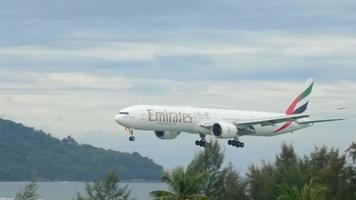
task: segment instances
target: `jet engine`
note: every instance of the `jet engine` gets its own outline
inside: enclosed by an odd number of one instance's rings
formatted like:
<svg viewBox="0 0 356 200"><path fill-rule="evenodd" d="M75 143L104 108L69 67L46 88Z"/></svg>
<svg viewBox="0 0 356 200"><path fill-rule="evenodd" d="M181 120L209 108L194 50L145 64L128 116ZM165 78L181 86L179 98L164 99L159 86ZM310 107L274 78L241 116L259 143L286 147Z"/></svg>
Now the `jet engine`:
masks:
<svg viewBox="0 0 356 200"><path fill-rule="evenodd" d="M167 131L155 131L155 135L160 139L164 140L168 140L176 138L180 133L181 132Z"/></svg>
<svg viewBox="0 0 356 200"><path fill-rule="evenodd" d="M238 130L236 126L234 124L225 122L219 122L212 125L211 131L214 136L218 138L232 138L236 136L238 132Z"/></svg>

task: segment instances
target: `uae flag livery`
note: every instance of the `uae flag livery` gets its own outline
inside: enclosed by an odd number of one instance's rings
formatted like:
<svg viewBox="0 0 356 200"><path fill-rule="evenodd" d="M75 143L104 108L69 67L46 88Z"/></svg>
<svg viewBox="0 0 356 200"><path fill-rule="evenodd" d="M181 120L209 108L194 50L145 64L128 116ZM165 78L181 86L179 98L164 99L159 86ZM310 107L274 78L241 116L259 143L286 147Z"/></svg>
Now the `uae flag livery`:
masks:
<svg viewBox="0 0 356 200"><path fill-rule="evenodd" d="M314 81L310 79L309 81L308 79L306 86L307 86L305 90L298 96L295 99L289 107L285 113L285 114L290 115L296 114L300 114L306 111L307 109L310 98L310 94L311 94L314 83ZM284 125L275 131L275 132L279 132L289 127L292 123L292 121L287 121Z"/></svg>
<svg viewBox="0 0 356 200"><path fill-rule="evenodd" d="M307 89L304 90L293 102L287 110L286 113L288 115L296 114L300 114L306 111L310 98L310 96L314 83L312 80L309 80L307 84Z"/></svg>

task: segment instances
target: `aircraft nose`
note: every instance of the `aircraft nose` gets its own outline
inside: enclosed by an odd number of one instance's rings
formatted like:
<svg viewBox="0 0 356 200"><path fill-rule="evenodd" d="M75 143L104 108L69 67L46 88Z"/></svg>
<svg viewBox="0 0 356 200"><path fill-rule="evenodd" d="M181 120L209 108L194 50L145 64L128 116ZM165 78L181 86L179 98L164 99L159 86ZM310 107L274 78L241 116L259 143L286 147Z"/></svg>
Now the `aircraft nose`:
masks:
<svg viewBox="0 0 356 200"><path fill-rule="evenodd" d="M118 113L115 117L115 121L118 123L120 123L121 119L121 117Z"/></svg>

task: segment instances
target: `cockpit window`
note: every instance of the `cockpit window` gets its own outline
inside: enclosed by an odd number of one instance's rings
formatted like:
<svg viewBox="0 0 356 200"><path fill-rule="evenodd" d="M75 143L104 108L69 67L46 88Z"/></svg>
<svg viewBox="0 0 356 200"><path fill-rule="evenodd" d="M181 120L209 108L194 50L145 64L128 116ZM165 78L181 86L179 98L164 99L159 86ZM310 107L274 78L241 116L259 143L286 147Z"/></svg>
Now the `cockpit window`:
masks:
<svg viewBox="0 0 356 200"><path fill-rule="evenodd" d="M120 115L129 115L129 113L127 112L119 112Z"/></svg>

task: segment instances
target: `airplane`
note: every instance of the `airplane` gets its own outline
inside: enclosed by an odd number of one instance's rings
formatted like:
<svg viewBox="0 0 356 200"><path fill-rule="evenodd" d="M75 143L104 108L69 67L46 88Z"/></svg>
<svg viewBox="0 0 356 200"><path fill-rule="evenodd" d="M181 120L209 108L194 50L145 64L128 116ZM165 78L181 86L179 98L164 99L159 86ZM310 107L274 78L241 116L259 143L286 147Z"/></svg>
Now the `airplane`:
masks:
<svg viewBox="0 0 356 200"><path fill-rule="evenodd" d="M344 120L339 118L314 120L310 119L310 115L306 113L314 83L313 79L309 79L306 84L306 88L297 96L284 113L263 112L205 108L193 107L164 106L154 105L137 105L128 107L123 109L115 116L115 120L119 125L123 126L129 134L129 141L135 141L134 130L140 130L153 131L158 138L165 140L174 139L183 132L195 134L199 134L200 140L195 140L195 145L205 147L207 143L206 136L210 135L220 139L228 139L228 145L242 148L246 145L238 139L241 136L274 136L292 132L309 127L317 123Z"/></svg>

